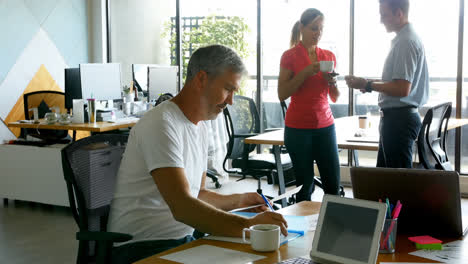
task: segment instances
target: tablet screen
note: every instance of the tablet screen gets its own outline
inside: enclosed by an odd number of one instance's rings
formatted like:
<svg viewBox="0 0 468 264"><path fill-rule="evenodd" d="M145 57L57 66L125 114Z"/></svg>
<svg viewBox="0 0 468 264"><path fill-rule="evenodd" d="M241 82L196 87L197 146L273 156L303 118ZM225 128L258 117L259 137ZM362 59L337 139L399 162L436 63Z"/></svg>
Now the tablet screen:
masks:
<svg viewBox="0 0 468 264"><path fill-rule="evenodd" d="M317 246L317 251L320 252L367 263L369 259L379 211L375 209L371 208L360 207L329 201L326 209L320 237Z"/></svg>

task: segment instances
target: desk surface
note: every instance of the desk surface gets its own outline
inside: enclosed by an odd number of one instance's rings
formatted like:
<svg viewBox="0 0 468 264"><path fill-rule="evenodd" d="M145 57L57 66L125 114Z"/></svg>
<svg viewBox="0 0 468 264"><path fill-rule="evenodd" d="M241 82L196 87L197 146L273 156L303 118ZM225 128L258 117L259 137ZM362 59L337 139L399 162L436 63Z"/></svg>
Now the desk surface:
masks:
<svg viewBox="0 0 468 264"><path fill-rule="evenodd" d="M104 132L118 129L123 128L131 127L135 125L137 121L125 121L113 123L106 122L86 123L73 123L66 125L62 125L58 123L52 124L51 125L47 124L41 119L41 123L37 124L24 123L16 122L12 122L8 123L9 128L10 127L26 128L39 129L66 130L90 131L91 132Z"/></svg>
<svg viewBox="0 0 468 264"><path fill-rule="evenodd" d="M336 118L335 121L338 148L345 149L349 149L373 151L378 151L378 143L348 141L358 129L358 116L349 116L347 117ZM245 143L250 144L284 145L284 129L279 129L274 131L264 133L245 139ZM452 129L463 126L468 124L468 119L461 119L451 118L449 120L448 129ZM377 130L379 118L377 117L371 119L371 129Z"/></svg>
<svg viewBox="0 0 468 264"><path fill-rule="evenodd" d="M267 253L256 252L251 249L250 245L211 240L199 239L189 243L136 262L136 264L172 263L178 263L159 258L165 255L201 245L211 245L265 256L265 258L253 263L276 263L282 260L297 257L305 256L309 254L312 244L314 232L307 232L304 236L289 242L280 247L279 251ZM408 255L408 253L416 250L414 245L409 241L406 236L400 236L397 238L396 249L396 254L379 254L377 263L384 262L406 262L433 263L437 261L429 260L411 255ZM320 202L304 202L306 201L287 207L278 211L286 215L309 215L318 213L320 209ZM450 240L443 240L444 242L450 242Z"/></svg>

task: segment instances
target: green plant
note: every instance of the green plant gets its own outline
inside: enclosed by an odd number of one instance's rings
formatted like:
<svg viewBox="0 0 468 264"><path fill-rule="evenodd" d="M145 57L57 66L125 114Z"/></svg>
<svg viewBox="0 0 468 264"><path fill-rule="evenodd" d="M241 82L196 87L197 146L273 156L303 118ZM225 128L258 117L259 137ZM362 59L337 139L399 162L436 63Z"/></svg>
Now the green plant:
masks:
<svg viewBox="0 0 468 264"><path fill-rule="evenodd" d="M183 30L182 52L183 78L185 80L188 61L193 51L200 47L212 44L221 44L229 47L236 51L244 61L249 57L251 51L247 42L246 39L250 29L243 18L237 16L229 17L221 17L212 15L202 18L198 27L189 27ZM175 54L176 41L176 37L172 30L174 27L173 20L172 20L165 23L162 37L165 38L170 34L171 54ZM244 94L243 87L245 82L242 82L239 94ZM176 66L175 56L173 56L171 63Z"/></svg>

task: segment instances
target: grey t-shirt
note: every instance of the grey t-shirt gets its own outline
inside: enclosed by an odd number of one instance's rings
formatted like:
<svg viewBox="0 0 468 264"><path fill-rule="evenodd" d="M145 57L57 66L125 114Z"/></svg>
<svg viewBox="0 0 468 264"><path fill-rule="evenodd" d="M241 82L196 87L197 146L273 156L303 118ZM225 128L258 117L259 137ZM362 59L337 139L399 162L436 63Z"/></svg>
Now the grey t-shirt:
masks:
<svg viewBox="0 0 468 264"><path fill-rule="evenodd" d="M398 79L406 80L411 82L411 86L409 95L405 97L396 97L380 93L378 103L381 109L395 108L409 106L413 106L418 107L426 103L429 95L429 80L428 69L426 60L424 47L420 39L415 32L411 24L409 23L398 32L396 37L392 40L391 49L386 59L383 70L382 76L382 80L386 82Z"/></svg>

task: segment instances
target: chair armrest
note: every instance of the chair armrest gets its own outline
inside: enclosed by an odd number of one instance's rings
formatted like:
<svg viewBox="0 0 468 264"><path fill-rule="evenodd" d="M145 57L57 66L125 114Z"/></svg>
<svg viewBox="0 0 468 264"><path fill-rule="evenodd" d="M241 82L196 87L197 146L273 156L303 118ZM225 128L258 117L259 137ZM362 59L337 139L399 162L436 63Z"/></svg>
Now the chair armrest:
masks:
<svg viewBox="0 0 468 264"><path fill-rule="evenodd" d="M114 232L86 231L80 231L76 233L76 238L77 240L98 241L121 242L125 242L132 239L133 237L132 235L121 233Z"/></svg>

